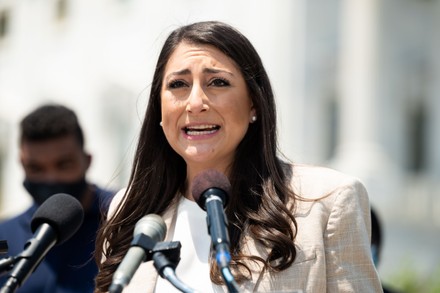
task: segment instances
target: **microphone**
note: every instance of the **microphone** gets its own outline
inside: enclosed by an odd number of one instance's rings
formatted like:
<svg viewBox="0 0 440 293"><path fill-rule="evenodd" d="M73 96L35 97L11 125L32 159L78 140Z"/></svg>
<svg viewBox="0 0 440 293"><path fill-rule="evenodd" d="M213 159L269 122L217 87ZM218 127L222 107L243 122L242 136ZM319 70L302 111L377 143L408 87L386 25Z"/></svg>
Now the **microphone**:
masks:
<svg viewBox="0 0 440 293"><path fill-rule="evenodd" d="M78 200L72 196L67 194L59 193L51 196L37 209L31 221L31 230L35 235L26 242L23 252L17 256L18 260L11 272L8 280L0 292L3 293L13 292L26 281L31 274L37 267L48 252L54 245L63 243L75 234L83 222L84 214L83 208Z"/></svg>
<svg viewBox="0 0 440 293"><path fill-rule="evenodd" d="M198 174L193 181L192 194L197 203L203 210L207 211L207 220L208 230L211 237L212 243L217 253L216 257L218 264L222 267L228 266L230 260L229 249L229 235L227 229L228 224L224 209L228 201L228 193L231 187L229 180L225 175L215 170L211 169Z"/></svg>
<svg viewBox="0 0 440 293"><path fill-rule="evenodd" d="M229 265L231 258L229 248L230 242L227 228L228 222L223 208L227 205L228 199L228 194L231 188L231 185L228 179L224 174L212 169L210 169L197 174L193 181L192 194L198 205L207 212L207 222L209 234L211 235L211 241L216 253L216 260L226 284L230 292L238 292L238 286L235 282L229 269Z"/></svg>
<svg viewBox="0 0 440 293"><path fill-rule="evenodd" d="M112 283L109 288L109 293L120 293L129 283L142 262L151 259L151 251L154 247L156 243L162 241L165 237L167 230L166 224L160 216L155 214L150 214L141 218L136 224L133 233L134 237L130 248L115 272L113 276Z"/></svg>

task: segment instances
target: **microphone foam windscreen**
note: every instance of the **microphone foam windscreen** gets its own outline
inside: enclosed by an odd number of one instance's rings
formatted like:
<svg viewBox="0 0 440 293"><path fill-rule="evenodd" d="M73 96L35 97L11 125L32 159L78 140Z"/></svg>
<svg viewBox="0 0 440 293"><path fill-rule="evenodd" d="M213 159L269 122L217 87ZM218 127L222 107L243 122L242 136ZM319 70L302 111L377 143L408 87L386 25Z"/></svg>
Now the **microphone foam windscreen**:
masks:
<svg viewBox="0 0 440 293"><path fill-rule="evenodd" d="M57 235L57 245L67 240L74 235L81 225L84 218L84 211L81 204L77 199L70 195L62 193L58 193L51 196L45 201L41 205L37 210L34 215L31 222L31 228L32 232L35 232L39 226L45 223L49 224L55 231Z"/></svg>
<svg viewBox="0 0 440 293"><path fill-rule="evenodd" d="M222 173L216 170L212 169L208 169L196 175L193 181L192 186L192 194L195 200L199 203L199 199L200 199L204 192L211 188L220 189L224 191L227 196L230 192L231 186L229 179Z"/></svg>

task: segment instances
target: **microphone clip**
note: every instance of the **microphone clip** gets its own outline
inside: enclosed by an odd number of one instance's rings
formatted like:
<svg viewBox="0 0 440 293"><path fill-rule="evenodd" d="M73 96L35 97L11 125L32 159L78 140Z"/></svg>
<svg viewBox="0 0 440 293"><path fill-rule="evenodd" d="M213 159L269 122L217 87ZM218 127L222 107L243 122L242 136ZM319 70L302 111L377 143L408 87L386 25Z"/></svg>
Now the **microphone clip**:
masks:
<svg viewBox="0 0 440 293"><path fill-rule="evenodd" d="M170 262L166 265L176 268L180 260L180 253L181 245L180 241L164 242L156 242L150 237L142 233L141 233L134 236L130 246L137 246L142 248L146 252L146 256L144 262L148 261L153 260L153 256L156 254L163 254Z"/></svg>
<svg viewBox="0 0 440 293"><path fill-rule="evenodd" d="M161 253L165 255L169 261L173 264L173 268L175 269L180 261L180 253L181 245L180 241L174 241L170 242L157 242L152 252L152 256L153 255L157 253Z"/></svg>
<svg viewBox="0 0 440 293"><path fill-rule="evenodd" d="M174 271L180 261L180 253L181 245L180 241L173 241L171 242L160 242L156 244L152 252L152 258L154 262L154 266L161 277L164 278L164 268L170 268Z"/></svg>
<svg viewBox="0 0 440 293"><path fill-rule="evenodd" d="M152 259L152 251L154 248L156 242L150 237L142 233L141 233L134 236L132 241L131 243L131 247L136 246L141 248L145 251L146 255L146 257L144 261L148 261Z"/></svg>

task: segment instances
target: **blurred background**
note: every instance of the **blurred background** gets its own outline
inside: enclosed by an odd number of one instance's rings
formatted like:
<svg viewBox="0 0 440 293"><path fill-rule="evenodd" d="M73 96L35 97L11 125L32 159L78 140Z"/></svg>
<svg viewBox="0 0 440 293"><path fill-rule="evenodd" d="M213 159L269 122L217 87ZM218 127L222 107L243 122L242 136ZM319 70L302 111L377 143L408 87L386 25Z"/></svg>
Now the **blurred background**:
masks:
<svg viewBox="0 0 440 293"><path fill-rule="evenodd" d="M126 185L140 125L147 103L151 79L160 48L169 32L178 26L201 20L221 20L235 26L249 38L261 56L271 79L278 103L280 150L294 162L325 165L359 177L369 190L371 203L382 221L384 242L379 272L384 282L407 292L440 292L440 109L440 0L232 0L222 1L200 0L163 0L159 1L123 0L0 0L0 220L14 215L29 207L30 198L22 186L23 176L18 157L18 124L25 114L46 101L63 103L76 111L85 130L87 150L94 156L88 178L102 186L117 188Z"/></svg>

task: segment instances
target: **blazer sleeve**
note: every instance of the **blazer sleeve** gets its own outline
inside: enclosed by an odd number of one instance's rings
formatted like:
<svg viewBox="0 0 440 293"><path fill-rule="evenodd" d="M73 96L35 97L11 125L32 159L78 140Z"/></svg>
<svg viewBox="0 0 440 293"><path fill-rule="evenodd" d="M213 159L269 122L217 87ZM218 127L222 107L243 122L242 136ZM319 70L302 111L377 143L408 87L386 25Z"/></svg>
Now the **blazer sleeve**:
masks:
<svg viewBox="0 0 440 293"><path fill-rule="evenodd" d="M126 190L126 188L122 188L122 189L118 191L112 199L109 205L108 213L107 215L107 219L114 215L120 203L123 201Z"/></svg>
<svg viewBox="0 0 440 293"><path fill-rule="evenodd" d="M324 233L326 266L327 282L327 292L383 292L378 275L372 260L370 245L371 230L370 209L367 192L363 184L354 178L352 184L347 184L338 191L330 213L326 229Z"/></svg>

